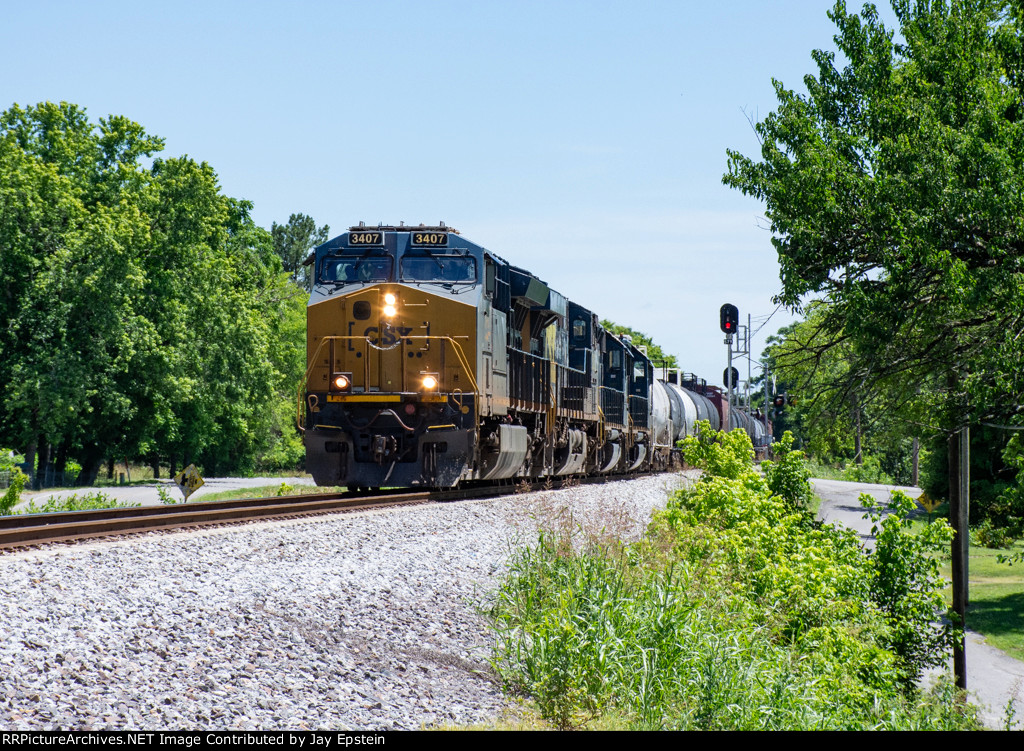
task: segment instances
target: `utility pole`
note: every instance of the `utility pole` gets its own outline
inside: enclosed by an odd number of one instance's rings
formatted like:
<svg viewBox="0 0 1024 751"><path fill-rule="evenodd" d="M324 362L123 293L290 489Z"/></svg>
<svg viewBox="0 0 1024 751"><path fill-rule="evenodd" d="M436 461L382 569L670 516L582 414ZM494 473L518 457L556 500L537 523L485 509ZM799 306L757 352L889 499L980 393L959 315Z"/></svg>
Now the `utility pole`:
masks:
<svg viewBox="0 0 1024 751"><path fill-rule="evenodd" d="M748 374L746 382L745 392L748 411L750 409L751 404L750 399L750 387L752 375L752 364L751 359L748 355L747 361L748 365ZM748 313L748 322L745 334L745 349L749 355L750 350L750 340L752 320L751 315Z"/></svg>
<svg viewBox="0 0 1024 751"><path fill-rule="evenodd" d="M969 499L969 428L965 427L950 435L948 442L949 486L950 517L955 534L952 544L951 566L953 597L952 609L956 616L959 628L965 628L966 609L969 602L968 579L969 534L968 527ZM967 689L966 645L964 634L953 644L953 659L954 677L957 687L963 690Z"/></svg>

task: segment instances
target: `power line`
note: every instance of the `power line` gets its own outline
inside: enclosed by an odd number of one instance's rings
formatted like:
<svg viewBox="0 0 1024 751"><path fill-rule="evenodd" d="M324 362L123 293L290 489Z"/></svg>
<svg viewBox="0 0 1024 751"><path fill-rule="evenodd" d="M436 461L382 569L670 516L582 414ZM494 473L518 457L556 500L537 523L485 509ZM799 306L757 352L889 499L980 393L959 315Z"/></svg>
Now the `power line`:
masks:
<svg viewBox="0 0 1024 751"><path fill-rule="evenodd" d="M783 307L780 302L775 309L764 321L759 327L751 336L751 339L758 334L767 324L776 313Z"/></svg>

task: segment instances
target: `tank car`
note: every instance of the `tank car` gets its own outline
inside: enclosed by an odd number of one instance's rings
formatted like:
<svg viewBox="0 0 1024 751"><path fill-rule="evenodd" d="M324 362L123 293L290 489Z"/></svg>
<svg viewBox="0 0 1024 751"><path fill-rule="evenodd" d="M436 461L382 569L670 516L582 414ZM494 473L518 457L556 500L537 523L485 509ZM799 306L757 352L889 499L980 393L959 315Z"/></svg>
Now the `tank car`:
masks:
<svg viewBox="0 0 1024 751"><path fill-rule="evenodd" d="M511 264L442 223L436 226L357 226L317 247L308 262L314 264L314 284L307 312L307 369L299 415L307 452L307 468L318 484L354 487L407 486L448 487L467 481L625 472L665 466L671 459L668 398L656 388L653 365L641 350L601 327L597 315L559 294L539 278Z"/></svg>

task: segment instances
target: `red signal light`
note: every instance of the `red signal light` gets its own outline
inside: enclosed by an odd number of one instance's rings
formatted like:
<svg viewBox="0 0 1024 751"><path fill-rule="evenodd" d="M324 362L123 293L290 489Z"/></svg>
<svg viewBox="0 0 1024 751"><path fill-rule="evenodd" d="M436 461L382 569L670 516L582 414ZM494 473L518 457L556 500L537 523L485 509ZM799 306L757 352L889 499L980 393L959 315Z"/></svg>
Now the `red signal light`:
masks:
<svg viewBox="0 0 1024 751"><path fill-rule="evenodd" d="M738 322L738 310L736 306L731 304L724 304L720 310L720 328L725 333L730 334L735 332Z"/></svg>

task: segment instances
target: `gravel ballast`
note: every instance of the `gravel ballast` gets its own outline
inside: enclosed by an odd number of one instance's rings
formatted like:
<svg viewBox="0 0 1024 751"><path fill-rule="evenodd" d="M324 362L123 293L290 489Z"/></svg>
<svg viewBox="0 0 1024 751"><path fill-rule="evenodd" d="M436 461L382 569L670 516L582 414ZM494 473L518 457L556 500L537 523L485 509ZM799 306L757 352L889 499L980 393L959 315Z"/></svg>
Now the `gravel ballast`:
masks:
<svg viewBox="0 0 1024 751"><path fill-rule="evenodd" d="M465 502L166 534L0 555L0 617L5 633L0 649L0 726L9 729L402 729L486 723L498 718L508 705L488 668L489 636L478 608L495 586L513 545L535 540L537 523L577 526L635 537L643 531L652 509L685 480L682 475L663 475L622 482L582 486L487 501Z"/></svg>

